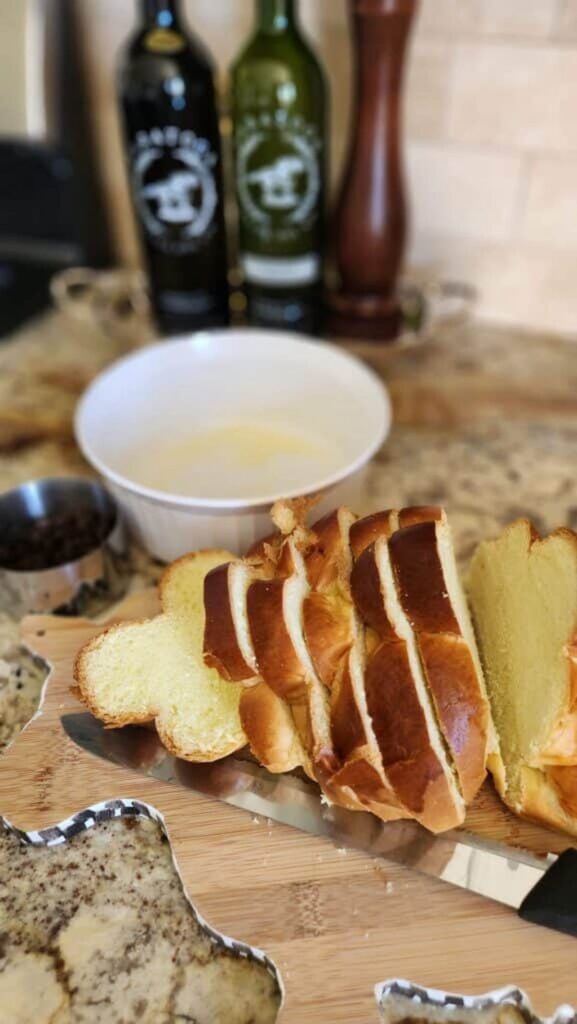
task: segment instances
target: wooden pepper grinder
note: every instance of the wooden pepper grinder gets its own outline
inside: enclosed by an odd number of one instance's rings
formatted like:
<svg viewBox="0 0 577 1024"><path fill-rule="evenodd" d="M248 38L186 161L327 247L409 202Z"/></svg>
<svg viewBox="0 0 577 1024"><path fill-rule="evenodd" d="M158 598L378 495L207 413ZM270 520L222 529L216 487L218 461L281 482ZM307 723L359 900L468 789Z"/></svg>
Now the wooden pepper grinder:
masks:
<svg viewBox="0 0 577 1024"><path fill-rule="evenodd" d="M353 32L355 88L350 149L334 219L332 234L332 256L338 283L329 295L330 327L336 334L390 341L398 334L401 324L401 311L396 291L398 276L404 253L407 219L401 148L401 93L406 52L411 27L419 0L349 0Z"/></svg>

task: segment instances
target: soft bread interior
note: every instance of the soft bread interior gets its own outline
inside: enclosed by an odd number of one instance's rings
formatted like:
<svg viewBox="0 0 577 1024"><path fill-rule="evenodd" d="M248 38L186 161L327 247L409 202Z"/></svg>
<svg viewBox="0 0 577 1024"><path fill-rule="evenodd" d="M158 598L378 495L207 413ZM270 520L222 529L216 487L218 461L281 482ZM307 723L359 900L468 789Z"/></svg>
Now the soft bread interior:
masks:
<svg viewBox="0 0 577 1024"><path fill-rule="evenodd" d="M223 680L217 672L204 664L202 651L204 626L203 583L206 572L232 557L227 551L208 551L182 558L167 569L160 585L162 613L150 621L116 625L93 640L81 651L76 664L75 673L82 697L94 714L108 725L119 726L131 723L154 722L163 744L178 756L193 761L214 760L242 747L246 742L239 715L240 686Z"/></svg>
<svg viewBox="0 0 577 1024"><path fill-rule="evenodd" d="M354 640L355 628L353 607L350 591L350 575L352 568L352 556L349 538L351 528L356 518L347 507L341 507L314 525L312 531L316 539L305 555L305 567L311 590L303 603L303 622L305 642L318 677L329 690L333 688Z"/></svg>
<svg viewBox="0 0 577 1024"><path fill-rule="evenodd" d="M457 782L450 758L444 744L424 675L414 631L404 611L399 599L386 539L382 538L375 543L375 558L381 581L384 604L387 616L396 634L405 643L412 680L425 720L429 744L437 759L457 816L464 817L465 804Z"/></svg>
<svg viewBox="0 0 577 1024"><path fill-rule="evenodd" d="M240 701L240 716L242 724L249 741L251 751L260 763L273 773L287 772L304 765L306 759L289 705L279 697L262 681L253 687L243 690Z"/></svg>
<svg viewBox="0 0 577 1024"><path fill-rule="evenodd" d="M560 722L572 708L572 661L566 654L577 629L577 538L568 531L560 531L545 540L536 539L528 520L520 520L507 528L497 540L482 543L475 552L469 576L469 594L494 718L506 771L510 800L519 800L520 770L523 765L538 767L548 762L546 754ZM577 764L577 749L572 755L566 750L567 763Z"/></svg>
<svg viewBox="0 0 577 1024"><path fill-rule="evenodd" d="M450 602L459 626L460 631L466 642L474 665L480 693L484 701L488 703L484 677L473 626L467 602L457 567L450 525L444 514L442 518L436 522L436 531L437 549ZM493 729L491 736L492 748L497 744Z"/></svg>
<svg viewBox="0 0 577 1024"><path fill-rule="evenodd" d="M462 634L467 644L474 666L480 694L487 707L487 711L485 720L487 733L487 766L494 776L502 774L502 760L497 733L491 712L488 692L474 628L465 592L457 567L450 526L444 514L436 525L437 545L449 597Z"/></svg>
<svg viewBox="0 0 577 1024"><path fill-rule="evenodd" d="M313 756L313 763L323 752L327 752L331 749L330 726L329 694L317 675L305 641L303 626L303 602L310 589L303 567L300 572L285 581L283 593L283 611L285 622L291 642L301 664L306 681L307 699L314 745L314 750L308 752Z"/></svg>

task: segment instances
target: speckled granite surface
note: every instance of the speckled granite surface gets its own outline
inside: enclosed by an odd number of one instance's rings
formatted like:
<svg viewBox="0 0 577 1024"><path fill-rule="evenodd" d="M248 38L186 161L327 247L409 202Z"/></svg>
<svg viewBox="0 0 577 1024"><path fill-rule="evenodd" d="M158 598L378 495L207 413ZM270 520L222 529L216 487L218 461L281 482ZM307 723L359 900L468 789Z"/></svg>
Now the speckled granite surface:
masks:
<svg viewBox="0 0 577 1024"><path fill-rule="evenodd" d="M191 913L172 862L168 843L160 837L157 825L147 820L122 819L105 823L59 847L38 849L22 846L11 834L0 833L0 1024L104 1024L190 1022L197 1024L272 1024L276 1016L277 994L274 980L261 965L234 957L216 946L202 933Z"/></svg>
<svg viewBox="0 0 577 1024"><path fill-rule="evenodd" d="M0 833L0 1022L131 1021L262 1022L275 1020L277 1000L270 977L262 967L217 954L200 932L184 898L164 840L153 822L103 824L63 847L46 850L20 848L14 837ZM478 540L519 514L529 514L543 531L564 523L577 527L577 487L574 467L577 448L577 347L552 339L476 325L445 332L421 347L394 355L365 348L362 352L390 384L397 418L391 437L372 466L366 509L401 504L441 502L449 509L462 565ZM71 416L76 398L94 371L119 353L119 346L95 330L54 314L0 349L0 489L37 475L86 471L71 439ZM34 713L45 670L19 647L17 625L5 613L0 618L0 750ZM153 579L159 568L137 553L129 567L133 588Z"/></svg>

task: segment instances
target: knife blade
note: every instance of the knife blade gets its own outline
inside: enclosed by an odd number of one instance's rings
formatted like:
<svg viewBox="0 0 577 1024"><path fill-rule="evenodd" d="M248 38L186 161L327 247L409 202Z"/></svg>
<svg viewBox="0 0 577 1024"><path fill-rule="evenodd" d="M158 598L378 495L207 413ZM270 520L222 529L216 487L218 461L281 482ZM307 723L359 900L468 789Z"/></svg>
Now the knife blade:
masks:
<svg viewBox="0 0 577 1024"><path fill-rule="evenodd" d="M382 822L370 813L351 811L327 803L312 782L293 775L272 775L256 763L232 756L210 764L195 764L177 759L163 748L156 734L148 729L131 726L110 731L88 713L62 716L61 722L65 732L80 748L99 758L164 782L176 784L202 795L214 798L251 813L333 841L339 847L357 850L410 868L516 909L524 919L577 937L577 850L570 849L559 855L538 856L527 851L510 848L463 831L434 835L414 821Z"/></svg>

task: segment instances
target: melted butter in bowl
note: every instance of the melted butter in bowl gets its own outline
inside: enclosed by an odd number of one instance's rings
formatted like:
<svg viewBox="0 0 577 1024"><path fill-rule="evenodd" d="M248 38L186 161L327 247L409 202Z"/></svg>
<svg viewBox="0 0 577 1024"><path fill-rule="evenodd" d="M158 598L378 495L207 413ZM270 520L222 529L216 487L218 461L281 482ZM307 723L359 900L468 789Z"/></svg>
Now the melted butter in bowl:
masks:
<svg viewBox="0 0 577 1024"><path fill-rule="evenodd" d="M130 465L130 477L142 486L181 496L210 500L244 498L265 493L283 493L307 489L316 481L337 472L344 457L339 445L291 426L279 425L268 426L255 421L239 419L209 426L172 442L164 439L132 455Z"/></svg>

